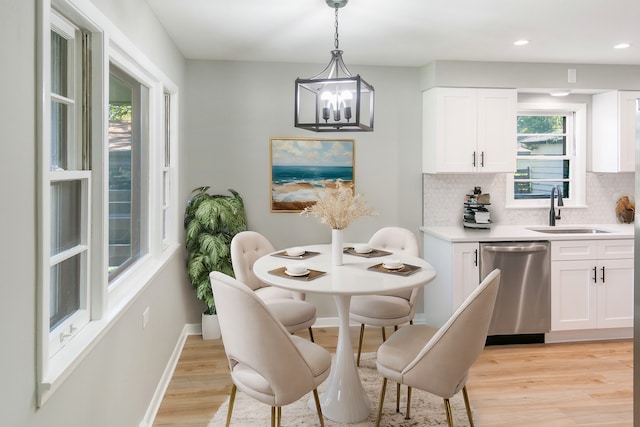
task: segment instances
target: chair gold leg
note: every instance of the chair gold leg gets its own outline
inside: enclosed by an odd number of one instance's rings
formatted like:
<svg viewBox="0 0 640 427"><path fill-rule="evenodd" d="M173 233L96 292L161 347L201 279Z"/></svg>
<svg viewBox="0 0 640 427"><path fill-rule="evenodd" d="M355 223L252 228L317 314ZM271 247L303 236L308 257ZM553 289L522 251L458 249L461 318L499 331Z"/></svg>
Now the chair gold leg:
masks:
<svg viewBox="0 0 640 427"><path fill-rule="evenodd" d="M276 423L277 427L280 427L281 425L282 409L279 405L279 407L277 407L276 419Z"/></svg>
<svg viewBox="0 0 640 427"><path fill-rule="evenodd" d="M466 385L462 388L463 396L464 400L467 414L470 425L470 427L474 427L474 426L471 409L467 390Z"/></svg>
<svg viewBox="0 0 640 427"><path fill-rule="evenodd" d="M446 413L448 425L450 427L454 427L453 420L452 411L449 399L444 399L444 401Z"/></svg>
<svg viewBox="0 0 640 427"><path fill-rule="evenodd" d="M376 420L376 427L379 427L380 425L382 411L385 394L387 382L387 378L383 378L382 386L380 396L378 412Z"/></svg>
<svg viewBox="0 0 640 427"><path fill-rule="evenodd" d="M407 389L407 408L405 416L405 420L409 420L410 418L410 414L411 396L412 388L409 386Z"/></svg>
<svg viewBox="0 0 640 427"><path fill-rule="evenodd" d="M358 349L356 365L359 367L360 365L360 359L362 346L363 340L364 331L365 325L363 324L361 324L360 332Z"/></svg>
<svg viewBox="0 0 640 427"><path fill-rule="evenodd" d="M400 383L397 383L396 388L396 413L399 413L400 411L400 399L401 387Z"/></svg>
<svg viewBox="0 0 640 427"><path fill-rule="evenodd" d="M233 384L232 387L229 404L227 417L226 422L226 427L229 427L232 414L233 406L235 401L235 397L237 389L235 384Z"/></svg>
<svg viewBox="0 0 640 427"><path fill-rule="evenodd" d="M311 342L315 342L314 340L313 331L312 333L312 328L310 327L307 329L309 330L310 340Z"/></svg>
<svg viewBox="0 0 640 427"><path fill-rule="evenodd" d="M385 327L380 328L382 329L382 341L385 342L386 340L386 334Z"/></svg>
<svg viewBox="0 0 640 427"><path fill-rule="evenodd" d="M323 418L324 420L320 403L317 389L314 389L313 392L316 408L319 419L320 425L320 427L324 427L324 423Z"/></svg>
<svg viewBox="0 0 640 427"><path fill-rule="evenodd" d="M271 409L271 427L276 427L276 408L272 406Z"/></svg>

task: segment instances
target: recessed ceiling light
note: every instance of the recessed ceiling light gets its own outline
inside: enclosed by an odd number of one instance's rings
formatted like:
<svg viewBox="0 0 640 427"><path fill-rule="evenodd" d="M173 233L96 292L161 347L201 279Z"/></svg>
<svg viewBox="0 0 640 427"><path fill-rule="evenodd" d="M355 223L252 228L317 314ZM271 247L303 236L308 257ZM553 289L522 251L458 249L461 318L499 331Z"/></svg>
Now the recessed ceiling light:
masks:
<svg viewBox="0 0 640 427"><path fill-rule="evenodd" d="M568 96L571 92L571 90L565 89L560 89L556 90L550 90L549 93L552 96L560 97L564 96Z"/></svg>
<svg viewBox="0 0 640 427"><path fill-rule="evenodd" d="M515 43L512 43L517 46L521 46L529 44L529 40L523 39L513 42Z"/></svg>
<svg viewBox="0 0 640 427"><path fill-rule="evenodd" d="M623 42L625 43L621 43L614 45L615 50L616 49L625 49L630 47L632 45L629 43Z"/></svg>

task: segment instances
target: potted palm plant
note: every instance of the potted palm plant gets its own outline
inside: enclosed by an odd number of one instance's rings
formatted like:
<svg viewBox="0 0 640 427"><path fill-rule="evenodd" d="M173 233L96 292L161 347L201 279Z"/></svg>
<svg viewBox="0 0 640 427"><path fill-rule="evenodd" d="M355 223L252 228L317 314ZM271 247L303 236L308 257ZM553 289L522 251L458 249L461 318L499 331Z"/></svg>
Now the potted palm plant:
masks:
<svg viewBox="0 0 640 427"><path fill-rule="evenodd" d="M202 319L203 339L210 339L219 338L220 334L217 320L215 302L209 279L209 272L218 271L234 277L230 253L230 243L235 234L246 230L246 216L242 199L236 191L229 189L230 195L212 195L207 192L209 187L205 186L194 189L185 209L184 226L186 231L187 271L192 286L196 293L196 297L205 303L206 307L203 313Z"/></svg>

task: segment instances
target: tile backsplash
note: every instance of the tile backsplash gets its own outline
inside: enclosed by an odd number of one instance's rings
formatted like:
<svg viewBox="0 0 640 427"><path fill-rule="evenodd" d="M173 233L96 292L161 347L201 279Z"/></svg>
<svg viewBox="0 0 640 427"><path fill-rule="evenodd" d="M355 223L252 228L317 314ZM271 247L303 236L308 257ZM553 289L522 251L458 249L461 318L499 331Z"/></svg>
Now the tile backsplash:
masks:
<svg viewBox="0 0 640 427"><path fill-rule="evenodd" d="M491 219L494 224L511 225L548 225L549 208L519 209L505 209L505 174L423 174L423 226L443 226L460 225L462 221L464 196L473 192L474 186L481 186L483 193L491 194L491 204L488 208L491 212ZM615 205L620 196L627 195L634 201L634 173L587 173L587 191L586 198L587 208L562 208L561 219L556 224L597 224L618 223L615 213Z"/></svg>

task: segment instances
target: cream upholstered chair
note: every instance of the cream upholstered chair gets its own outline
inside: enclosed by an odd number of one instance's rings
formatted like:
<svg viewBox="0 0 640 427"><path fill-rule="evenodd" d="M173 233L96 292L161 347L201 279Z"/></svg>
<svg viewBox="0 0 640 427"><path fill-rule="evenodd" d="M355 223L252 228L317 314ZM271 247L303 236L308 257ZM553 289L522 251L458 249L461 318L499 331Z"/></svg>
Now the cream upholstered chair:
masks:
<svg viewBox="0 0 640 427"><path fill-rule="evenodd" d="M415 304L420 290L416 289L381 295L371 295L353 296L351 300L350 313L350 319L361 324L357 357L357 363L359 367L364 331L365 325L382 327L382 341L386 341L385 327L393 326L396 330L401 323L412 322L415 312ZM378 230L368 241L369 247L403 253L414 256L420 256L418 241L414 233L407 229L398 227L385 227Z"/></svg>
<svg viewBox="0 0 640 427"><path fill-rule="evenodd" d="M244 231L234 235L230 247L233 270L236 279L250 287L269 307L291 334L304 329L308 329L311 341L314 341L313 334L311 326L316 322L316 306L304 300L306 295L271 286L259 280L253 272L253 265L257 259L276 250L268 239L261 234L254 231Z"/></svg>
<svg viewBox="0 0 640 427"><path fill-rule="evenodd" d="M297 401L309 392L313 392L320 425L324 425L322 412L319 402L317 387L329 376L331 364L331 355L322 347L305 339L290 334L265 303L248 287L237 280L219 272L211 272L210 279L216 305L225 352L228 360L233 383L228 410L226 425L230 424L235 396L238 389L254 399L271 406L271 426L280 425L281 407Z"/></svg>
<svg viewBox="0 0 640 427"><path fill-rule="evenodd" d="M467 298L446 323L440 328L424 325L410 325L401 328L379 347L377 354L377 370L383 377L376 426L380 424L387 379L409 386L405 418L409 419L412 387L443 397L449 427L454 426L449 399L462 390L469 421L473 427L473 420L466 387L469 369L481 353L484 347L500 282L501 271L495 268ZM396 411L400 410L396 403Z"/></svg>

